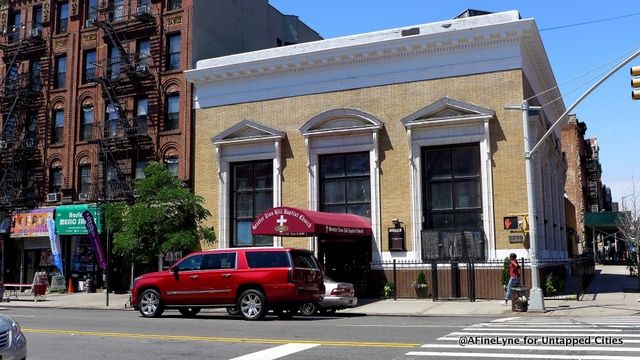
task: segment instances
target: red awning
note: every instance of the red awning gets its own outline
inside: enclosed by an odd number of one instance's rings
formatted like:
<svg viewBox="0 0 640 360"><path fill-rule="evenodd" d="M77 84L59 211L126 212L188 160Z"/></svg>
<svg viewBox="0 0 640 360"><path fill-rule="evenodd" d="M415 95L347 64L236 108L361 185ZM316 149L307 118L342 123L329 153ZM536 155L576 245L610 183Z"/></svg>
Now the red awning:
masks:
<svg viewBox="0 0 640 360"><path fill-rule="evenodd" d="M372 233L370 221L366 218L351 214L320 212L289 207L276 207L267 210L255 218L252 227L252 235L289 236L304 236L327 235L338 237L353 237L370 236Z"/></svg>

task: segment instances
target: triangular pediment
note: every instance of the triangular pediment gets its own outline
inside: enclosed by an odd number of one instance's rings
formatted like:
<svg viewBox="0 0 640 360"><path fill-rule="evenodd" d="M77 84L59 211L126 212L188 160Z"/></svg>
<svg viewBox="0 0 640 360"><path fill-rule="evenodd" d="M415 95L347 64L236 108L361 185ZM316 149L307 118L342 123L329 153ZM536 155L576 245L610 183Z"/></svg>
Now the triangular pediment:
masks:
<svg viewBox="0 0 640 360"><path fill-rule="evenodd" d="M331 131L343 131L363 129L378 129L382 127L383 123L370 114L359 110L346 108L334 109L322 113L315 116L302 126L300 130L302 134L307 134Z"/></svg>
<svg viewBox="0 0 640 360"><path fill-rule="evenodd" d="M272 128L249 119L245 119L228 129L219 134L212 139L213 143L220 143L243 140L258 140L268 138L280 137L280 138L284 137L284 132L278 129Z"/></svg>
<svg viewBox="0 0 640 360"><path fill-rule="evenodd" d="M405 126L410 126L418 123L422 124L432 122L447 120L454 121L458 119L462 121L476 118L487 119L494 117L495 111L459 100L445 97L423 108L404 118L402 121Z"/></svg>

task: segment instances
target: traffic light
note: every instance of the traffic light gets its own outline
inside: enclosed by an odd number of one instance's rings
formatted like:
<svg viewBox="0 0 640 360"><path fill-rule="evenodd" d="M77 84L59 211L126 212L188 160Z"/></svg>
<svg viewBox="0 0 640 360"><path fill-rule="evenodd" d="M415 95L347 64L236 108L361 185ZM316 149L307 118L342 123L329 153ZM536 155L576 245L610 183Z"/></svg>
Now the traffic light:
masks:
<svg viewBox="0 0 640 360"><path fill-rule="evenodd" d="M631 85L633 89L631 94L633 100L640 100L640 66L635 66L631 67L630 72L632 77L631 81Z"/></svg>

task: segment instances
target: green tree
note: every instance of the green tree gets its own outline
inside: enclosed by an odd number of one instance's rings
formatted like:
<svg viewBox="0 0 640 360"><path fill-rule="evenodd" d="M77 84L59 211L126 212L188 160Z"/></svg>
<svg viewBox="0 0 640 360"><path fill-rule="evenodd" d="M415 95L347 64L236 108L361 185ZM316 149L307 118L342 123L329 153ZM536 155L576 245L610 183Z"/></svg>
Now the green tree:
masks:
<svg viewBox="0 0 640 360"><path fill-rule="evenodd" d="M198 248L202 241L208 244L214 244L216 239L213 229L202 226L202 222L211 214L203 205L203 197L192 194L182 181L175 177L162 163L152 162L144 170L145 178L138 180L135 185L134 192L135 203L129 205L121 203L110 204L106 207L107 227L114 232L114 241L113 245L114 253L125 256L134 262L147 262L170 251L179 251L188 252Z"/></svg>

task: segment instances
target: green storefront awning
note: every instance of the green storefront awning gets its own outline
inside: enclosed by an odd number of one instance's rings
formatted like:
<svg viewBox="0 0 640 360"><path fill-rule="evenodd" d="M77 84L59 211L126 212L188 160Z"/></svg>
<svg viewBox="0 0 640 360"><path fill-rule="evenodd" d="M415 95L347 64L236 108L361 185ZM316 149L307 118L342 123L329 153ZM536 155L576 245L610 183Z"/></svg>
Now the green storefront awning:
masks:
<svg viewBox="0 0 640 360"><path fill-rule="evenodd" d="M65 205L57 207L55 211L56 233L59 235L86 235L88 234L82 214L85 210L89 210L95 220L98 233L102 233L102 209L95 204L82 204L78 205Z"/></svg>
<svg viewBox="0 0 640 360"><path fill-rule="evenodd" d="M620 221L623 216L623 212L586 212L585 215L585 226L589 228L611 228L611 229L615 228L617 229L621 221Z"/></svg>

